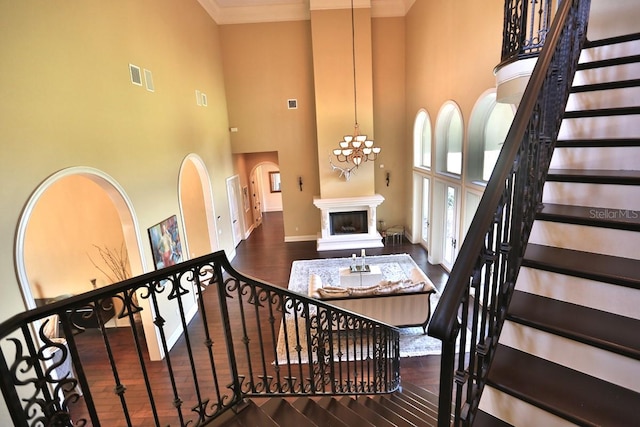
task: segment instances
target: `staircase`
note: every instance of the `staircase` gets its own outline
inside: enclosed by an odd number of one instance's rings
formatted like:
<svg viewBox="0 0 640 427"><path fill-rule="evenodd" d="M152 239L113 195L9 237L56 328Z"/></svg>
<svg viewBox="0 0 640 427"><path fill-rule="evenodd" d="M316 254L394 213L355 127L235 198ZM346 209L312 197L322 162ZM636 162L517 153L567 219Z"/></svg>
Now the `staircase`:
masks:
<svg viewBox="0 0 640 427"><path fill-rule="evenodd" d="M640 33L589 43L583 50L543 193L543 205L536 218L499 342L480 404L475 426L497 425L496 421L516 426L639 426L640 419L640 309Z"/></svg>
<svg viewBox="0 0 640 427"><path fill-rule="evenodd" d="M353 426L400 427L408 426L423 427L435 426L437 421L437 396L431 392L404 381L400 390L388 395L362 396L357 398L329 396L319 398L315 397L253 399L246 400L237 410L237 416L212 424L221 427L242 427L255 426L266 427L287 426L349 427Z"/></svg>

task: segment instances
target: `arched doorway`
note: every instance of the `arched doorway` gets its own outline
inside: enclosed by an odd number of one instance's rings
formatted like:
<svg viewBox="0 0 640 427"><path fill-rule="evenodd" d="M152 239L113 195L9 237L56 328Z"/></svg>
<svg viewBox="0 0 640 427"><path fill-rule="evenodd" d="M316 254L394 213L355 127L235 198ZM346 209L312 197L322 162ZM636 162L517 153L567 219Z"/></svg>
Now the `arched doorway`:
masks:
<svg viewBox="0 0 640 427"><path fill-rule="evenodd" d="M250 175L250 179L252 199L252 207L254 223L256 227L260 225L263 212L282 211L283 207L282 200L282 194L280 189L274 190L271 185L271 175L280 171L278 164L266 161L256 164L251 170Z"/></svg>
<svg viewBox="0 0 640 427"><path fill-rule="evenodd" d="M185 236L185 249L190 258L204 255L219 250L219 245L215 211L210 181L208 172L201 158L194 154L190 154L184 160L180 169L179 186L179 198Z"/></svg>
<svg viewBox="0 0 640 427"><path fill-rule="evenodd" d="M137 219L131 202L122 187L111 177L99 170L86 167L74 167L57 172L44 181L35 191L27 203L20 219L16 242L15 255L18 277L27 308L31 308L63 294L78 294L119 281L118 273L134 276L146 272ZM161 358L150 310L142 310L142 321L150 357L154 359ZM104 261L100 251L106 251L120 257L124 262L126 272L117 272ZM114 318L107 326L112 327L129 326Z"/></svg>

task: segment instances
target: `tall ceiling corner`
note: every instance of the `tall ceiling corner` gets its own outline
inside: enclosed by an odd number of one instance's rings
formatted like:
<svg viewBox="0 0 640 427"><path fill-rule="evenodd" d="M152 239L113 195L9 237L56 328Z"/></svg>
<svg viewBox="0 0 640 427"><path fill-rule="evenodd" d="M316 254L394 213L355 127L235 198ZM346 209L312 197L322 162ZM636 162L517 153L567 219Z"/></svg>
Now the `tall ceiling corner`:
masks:
<svg viewBox="0 0 640 427"><path fill-rule="evenodd" d="M221 19L221 11L219 6L216 0L197 0L200 4L216 23L219 23Z"/></svg>

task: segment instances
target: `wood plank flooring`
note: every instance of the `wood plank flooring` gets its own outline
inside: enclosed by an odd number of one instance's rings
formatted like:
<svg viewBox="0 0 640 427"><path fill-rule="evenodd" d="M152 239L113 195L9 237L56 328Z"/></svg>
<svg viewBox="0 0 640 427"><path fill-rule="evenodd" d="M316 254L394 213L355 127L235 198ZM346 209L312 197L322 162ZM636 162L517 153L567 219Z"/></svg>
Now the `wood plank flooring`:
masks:
<svg viewBox="0 0 640 427"><path fill-rule="evenodd" d="M327 251L316 251L316 241L284 243L284 231L282 213L278 212L263 213L263 224L254 231L248 239L240 243L236 249L236 256L232 262L233 267L243 273L282 287L287 287L292 261L304 259L344 257L350 256L355 250ZM440 356L432 355L422 357L402 358L401 363L401 376L408 379L414 384L438 394L440 367ZM448 278L447 272L439 265L428 264L427 252L422 246L411 244L404 238L401 244L388 244L381 248L367 249L367 254L376 255L403 253L409 254L420 268L427 274L439 291L443 290Z"/></svg>
<svg viewBox="0 0 640 427"><path fill-rule="evenodd" d="M317 252L316 241L285 243L282 212L264 213L263 224L254 231L249 238L238 245L232 265L241 273L280 287L287 287L292 262L299 259L329 258L350 256L355 250ZM125 394L130 414L130 426L154 426L159 418L159 425L181 425L173 407L163 408L154 416L148 409L146 387L140 380L140 363L129 327L108 331L110 344L116 356L122 382L128 388ZM97 406L101 425L116 426L126 426L119 398L114 389L114 378L104 351L104 342L98 330L88 330L77 336L84 370L90 380L92 397ZM437 393L439 384L440 356L401 358L401 376L416 385ZM408 253L430 278L439 290L443 288L448 276L443 268L428 264L426 251L420 246L405 242L389 244L382 248L367 249L367 254L376 255L399 253ZM149 376L149 382L153 389L161 393L159 400L171 402L175 395L174 386L170 385L165 363L149 361L142 341L140 350ZM172 361L178 371L173 373L179 375L181 369L187 369L192 362L182 356L185 352L185 340L180 338L171 351ZM187 404L194 396L195 391L186 383L177 385L180 397ZM195 354L193 364L202 372L208 371L208 354ZM197 313L189 326L189 330L194 329L194 342L205 339L196 332L202 321ZM86 418L82 404L71 405L73 419ZM206 296L207 312L215 312L217 308L217 295ZM213 330L212 339L219 344L223 341L223 329L219 326ZM192 408L184 407L183 411L188 414ZM185 382L190 373L185 371ZM222 377L229 372L218 372ZM205 295L215 291L211 289L206 291Z"/></svg>

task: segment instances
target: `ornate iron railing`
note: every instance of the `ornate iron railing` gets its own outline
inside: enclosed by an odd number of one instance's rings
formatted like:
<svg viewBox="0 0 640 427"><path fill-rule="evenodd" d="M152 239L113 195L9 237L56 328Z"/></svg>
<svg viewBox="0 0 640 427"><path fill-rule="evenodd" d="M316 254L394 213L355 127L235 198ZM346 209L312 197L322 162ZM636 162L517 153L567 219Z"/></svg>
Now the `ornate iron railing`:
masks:
<svg viewBox="0 0 640 427"><path fill-rule="evenodd" d="M503 32L503 40L501 61L503 64L511 61L535 56L539 54L543 47L549 30L555 4L554 0L505 0L505 8Z"/></svg>
<svg viewBox="0 0 640 427"><path fill-rule="evenodd" d="M393 392L399 386L399 334L397 329L243 275L234 270L223 252L218 252L16 315L0 325L0 368L2 392L15 426L139 425L141 414L146 414L145 425L204 425L240 402L245 396L265 395L351 395ZM165 358L150 360L147 343L157 343ZM59 326L60 334L51 334Z"/></svg>
<svg viewBox="0 0 640 427"><path fill-rule="evenodd" d="M590 0L565 0L558 11L505 141L495 167L428 328L428 334L443 341L439 401L439 426L449 426L453 413L454 425L470 425L478 405L486 377L505 317L535 216L542 199L542 192L582 45L585 40Z"/></svg>

